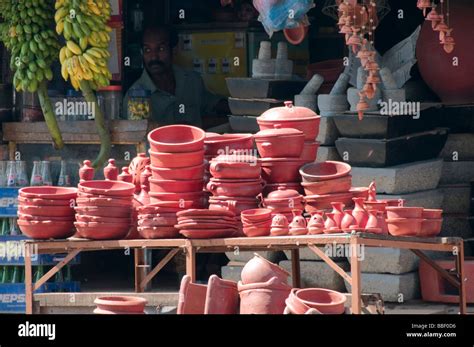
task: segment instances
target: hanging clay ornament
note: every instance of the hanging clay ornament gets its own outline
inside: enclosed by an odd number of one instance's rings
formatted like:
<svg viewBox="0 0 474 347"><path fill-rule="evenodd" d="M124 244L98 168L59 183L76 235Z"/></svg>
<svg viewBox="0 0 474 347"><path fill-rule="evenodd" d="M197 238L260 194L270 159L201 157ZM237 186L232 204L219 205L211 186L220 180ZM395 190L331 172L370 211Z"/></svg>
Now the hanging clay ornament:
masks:
<svg viewBox="0 0 474 347"><path fill-rule="evenodd" d="M351 46L354 54L356 53L359 46L361 46L361 41L360 37L355 30L352 35L349 39L347 43L347 45Z"/></svg>
<svg viewBox="0 0 474 347"><path fill-rule="evenodd" d="M428 14L426 18L426 20L428 20L432 22L432 29L434 29L439 22L443 19L443 16L438 14L434 7Z"/></svg>
<svg viewBox="0 0 474 347"><path fill-rule="evenodd" d="M448 53L448 54L453 52L455 44L454 38L451 36L445 36L443 41L441 42L446 53Z"/></svg>
<svg viewBox="0 0 474 347"><path fill-rule="evenodd" d="M369 109L369 105L366 101L364 97L366 95L363 93L359 93L360 99L357 105L357 109L359 121L363 119L364 112Z"/></svg>
<svg viewBox="0 0 474 347"><path fill-rule="evenodd" d="M368 83L366 83L363 88L362 90L369 99L373 99L375 96L375 90L372 84Z"/></svg>
<svg viewBox="0 0 474 347"><path fill-rule="evenodd" d="M428 8L432 7L431 0L418 0L417 5L417 7L421 10L423 10L423 15L426 16L426 12L427 8Z"/></svg>

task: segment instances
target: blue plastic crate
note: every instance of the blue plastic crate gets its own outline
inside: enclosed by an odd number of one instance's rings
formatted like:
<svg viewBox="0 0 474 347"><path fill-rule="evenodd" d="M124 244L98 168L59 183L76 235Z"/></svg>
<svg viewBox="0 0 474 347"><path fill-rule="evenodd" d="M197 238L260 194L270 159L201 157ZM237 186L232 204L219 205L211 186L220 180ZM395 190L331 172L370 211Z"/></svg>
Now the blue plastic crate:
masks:
<svg viewBox="0 0 474 347"><path fill-rule="evenodd" d="M2 187L0 190L0 218L9 217L16 217L18 208L18 192L20 188L8 188Z"/></svg>

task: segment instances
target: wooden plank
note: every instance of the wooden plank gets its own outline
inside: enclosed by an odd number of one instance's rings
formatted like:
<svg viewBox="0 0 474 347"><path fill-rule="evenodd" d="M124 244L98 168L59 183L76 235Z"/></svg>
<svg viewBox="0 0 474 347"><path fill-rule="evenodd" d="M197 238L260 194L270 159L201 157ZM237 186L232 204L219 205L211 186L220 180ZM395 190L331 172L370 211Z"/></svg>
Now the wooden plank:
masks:
<svg viewBox="0 0 474 347"><path fill-rule="evenodd" d="M67 264L78 254L80 253L80 250L75 250L71 252L62 260L53 267L45 274L33 285L33 291L38 289L51 278Z"/></svg>
<svg viewBox="0 0 474 347"><path fill-rule="evenodd" d="M398 237L390 235L383 235L368 233L357 233L356 235L362 239L374 239L383 241L385 240L390 241L413 242L419 243L440 244L456 244L463 240L462 238L456 237L440 237L436 238L436 237L431 238L413 237Z"/></svg>
<svg viewBox="0 0 474 347"><path fill-rule="evenodd" d="M150 273L148 273L146 277L141 281L140 286L141 292L143 292L144 291L146 286L165 265L169 263L169 261L181 250L177 249L173 249L168 252L168 253L157 265Z"/></svg>
<svg viewBox="0 0 474 347"><path fill-rule="evenodd" d="M31 254L32 246L28 245L25 245L25 254L24 258L25 264L25 296L26 314L33 314L33 285L32 281L33 281L32 269Z"/></svg>
<svg viewBox="0 0 474 347"><path fill-rule="evenodd" d="M191 242L187 242L186 249L185 247L186 253L186 274L191 277L191 282L195 283L196 279L196 250L194 246L193 246Z"/></svg>
<svg viewBox="0 0 474 347"><path fill-rule="evenodd" d="M291 260L292 264L292 275L293 287L296 288L301 288L301 279L300 262L300 258L299 249L293 249L291 250L292 258Z"/></svg>
<svg viewBox="0 0 474 347"><path fill-rule="evenodd" d="M317 247L313 245L308 245L308 248L321 258L327 264L342 277L351 285L352 285L352 278L338 265L320 249Z"/></svg>
<svg viewBox="0 0 474 347"><path fill-rule="evenodd" d="M434 243L429 243L423 242L423 243L407 241L393 240L387 240L367 239L361 238L360 244L362 244L366 246L377 247L397 248L402 249L416 249L423 250L442 251L450 252L454 249L452 248L457 246L457 243L452 244Z"/></svg>
<svg viewBox="0 0 474 347"><path fill-rule="evenodd" d="M459 285L459 298L460 314L467 314L467 307L466 288L466 284L467 278L465 278L464 252L464 245L462 241L458 250L456 258L456 268L458 273Z"/></svg>
<svg viewBox="0 0 474 347"><path fill-rule="evenodd" d="M440 266L433 260L426 256L423 252L419 250L414 249L411 251L415 254L429 265L435 269L439 274L442 277L451 284L455 287L458 288L460 287L459 281L454 278L450 273Z"/></svg>
<svg viewBox="0 0 474 347"><path fill-rule="evenodd" d="M350 261L351 269L352 284L351 286L352 302L352 314L361 314L361 274L360 261L358 251L358 238L355 237L351 239L350 247L351 247Z"/></svg>

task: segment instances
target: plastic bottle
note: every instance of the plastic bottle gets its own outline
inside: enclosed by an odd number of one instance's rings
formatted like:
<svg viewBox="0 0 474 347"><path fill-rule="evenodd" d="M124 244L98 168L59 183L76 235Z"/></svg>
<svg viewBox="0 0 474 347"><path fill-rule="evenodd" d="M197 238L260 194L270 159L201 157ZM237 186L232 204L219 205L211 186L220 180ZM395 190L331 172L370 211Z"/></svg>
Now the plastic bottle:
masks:
<svg viewBox="0 0 474 347"><path fill-rule="evenodd" d="M43 186L43 179L41 173L41 162L39 161L34 161L33 164L33 169L31 177L30 186Z"/></svg>
<svg viewBox="0 0 474 347"><path fill-rule="evenodd" d="M34 283L38 282L43 276L44 274L44 267L43 265L39 265L37 268L37 269L34 276Z"/></svg>

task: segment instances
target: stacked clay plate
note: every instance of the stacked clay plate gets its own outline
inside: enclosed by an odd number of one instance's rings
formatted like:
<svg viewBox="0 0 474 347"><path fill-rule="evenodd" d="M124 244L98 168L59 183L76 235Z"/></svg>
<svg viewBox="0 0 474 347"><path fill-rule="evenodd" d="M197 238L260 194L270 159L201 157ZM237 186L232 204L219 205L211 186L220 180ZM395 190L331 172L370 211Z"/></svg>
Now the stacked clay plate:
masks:
<svg viewBox="0 0 474 347"><path fill-rule="evenodd" d="M218 238L231 237L238 233L238 220L234 212L222 210L190 209L176 213L178 222L175 226L179 231L181 235L185 236L186 238L203 239Z"/></svg>

